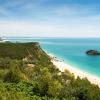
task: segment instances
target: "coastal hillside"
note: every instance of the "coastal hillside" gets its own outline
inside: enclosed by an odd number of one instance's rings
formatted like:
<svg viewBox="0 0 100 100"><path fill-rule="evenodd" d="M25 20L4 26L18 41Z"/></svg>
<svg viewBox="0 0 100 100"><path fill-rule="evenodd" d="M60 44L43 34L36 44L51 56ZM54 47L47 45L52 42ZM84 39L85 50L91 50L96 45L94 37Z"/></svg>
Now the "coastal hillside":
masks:
<svg viewBox="0 0 100 100"><path fill-rule="evenodd" d="M29 62L33 61L31 62L34 63L32 62L37 63L41 65L46 66L52 64L50 61L51 59L41 48L38 42L34 42L33 44L33 42L27 43L12 43L8 42L6 43L0 43L0 58L6 58L7 57L11 59L24 60L28 61Z"/></svg>
<svg viewBox="0 0 100 100"><path fill-rule="evenodd" d="M0 100L100 100L100 89L99 87L95 85L90 83L86 78L84 79L80 79L79 77L76 79L75 79L73 74L72 74L68 71L67 70L64 72L59 71L53 64L51 61L51 57L50 57L45 53L37 42L27 43L12 43L9 42L5 43L0 43Z"/></svg>
<svg viewBox="0 0 100 100"><path fill-rule="evenodd" d="M38 42L31 43L33 42L27 43L12 43L8 42L6 43L0 43L0 57L10 57L12 59L22 59L26 57L31 56L33 60L34 59L41 59L39 58L44 57L43 61L46 57L47 60L51 60L48 58L50 57L46 55L46 54L41 48Z"/></svg>

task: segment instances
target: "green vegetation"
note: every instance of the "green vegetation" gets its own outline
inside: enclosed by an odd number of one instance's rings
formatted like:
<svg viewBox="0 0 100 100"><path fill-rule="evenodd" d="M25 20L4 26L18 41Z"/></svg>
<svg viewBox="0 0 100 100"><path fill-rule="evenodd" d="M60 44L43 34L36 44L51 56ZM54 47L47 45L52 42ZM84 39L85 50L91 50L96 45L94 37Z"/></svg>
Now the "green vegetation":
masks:
<svg viewBox="0 0 100 100"><path fill-rule="evenodd" d="M86 79L80 79L79 76L76 80L74 77L69 71L61 72L50 62L51 58L42 50L38 43L0 43L0 100L100 100L100 88L97 86L92 84Z"/></svg>

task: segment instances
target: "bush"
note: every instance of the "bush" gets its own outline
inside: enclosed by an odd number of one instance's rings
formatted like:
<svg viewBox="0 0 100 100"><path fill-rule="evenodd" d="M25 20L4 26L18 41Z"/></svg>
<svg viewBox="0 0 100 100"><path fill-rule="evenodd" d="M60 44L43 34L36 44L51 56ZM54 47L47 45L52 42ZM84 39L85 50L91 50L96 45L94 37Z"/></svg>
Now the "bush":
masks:
<svg viewBox="0 0 100 100"><path fill-rule="evenodd" d="M0 68L5 69L9 68L11 59L8 57L4 57L6 58L0 58Z"/></svg>
<svg viewBox="0 0 100 100"><path fill-rule="evenodd" d="M17 62L16 61L12 61L11 63L11 67L8 72L4 77L4 82L18 83L19 82L23 79L23 75L20 70L18 66L17 67Z"/></svg>

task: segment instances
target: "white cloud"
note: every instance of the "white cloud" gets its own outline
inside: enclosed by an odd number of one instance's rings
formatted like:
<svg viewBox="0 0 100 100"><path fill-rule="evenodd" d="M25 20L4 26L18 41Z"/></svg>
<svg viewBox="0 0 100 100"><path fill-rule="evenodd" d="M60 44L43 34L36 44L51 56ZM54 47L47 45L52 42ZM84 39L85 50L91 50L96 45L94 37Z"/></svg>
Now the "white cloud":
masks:
<svg viewBox="0 0 100 100"><path fill-rule="evenodd" d="M77 37L94 37L99 36L100 38L100 31L99 27L100 25L98 22L100 16L96 16L92 17L92 16L87 17L86 15L90 13L95 10L95 7L91 6L72 5L64 5L50 7L52 6L50 6L47 8L41 4L47 0L29 0L32 1L27 3L28 0L9 0L8 3L5 4L1 6L0 12L8 17L15 17L16 19L16 21L3 21L0 20L0 35L5 36L40 36L38 37L45 36L54 36ZM36 18L26 18L31 21L30 22L25 20L23 22L19 21L20 17L21 16L12 16L11 11L11 10L6 8L11 7L13 7L18 6L19 4L19 8L16 8L25 12L27 11L32 13L32 14L36 16ZM97 19L96 23L95 21L94 23L93 19ZM24 16L27 16L23 14L21 14ZM19 17L19 19L16 18ZM37 2L38 1L40 2Z"/></svg>
<svg viewBox="0 0 100 100"><path fill-rule="evenodd" d="M23 23L19 22L2 22L0 25L0 31L1 35L11 35L9 36L13 35L11 36L17 35L21 36L25 35L23 36L28 35L26 36L30 35L29 36L31 35L36 36L43 35L44 33L44 35L49 32L49 33L53 33L60 30L57 30L57 27L55 26L40 24L35 24L37 23L31 24L33 23L29 23L21 22Z"/></svg>
<svg viewBox="0 0 100 100"><path fill-rule="evenodd" d="M93 12L94 10L95 12L95 8L96 7L92 6L87 5L89 6L84 5L84 6L77 4L72 5L66 4L64 5L59 6L61 7L55 7L53 10L55 14L56 12L56 15L61 16L69 16L67 15L71 16L75 15L79 16L86 15Z"/></svg>
<svg viewBox="0 0 100 100"><path fill-rule="evenodd" d="M0 35L3 36L28 36L43 37L47 36L52 37L56 37L54 36L61 37L100 37L100 30L98 25L98 27L93 25L79 25L81 24L71 25L72 24L68 25L68 23L65 27L65 25L58 25L51 23L53 24L41 23L36 23L20 22L4 22L0 23Z"/></svg>

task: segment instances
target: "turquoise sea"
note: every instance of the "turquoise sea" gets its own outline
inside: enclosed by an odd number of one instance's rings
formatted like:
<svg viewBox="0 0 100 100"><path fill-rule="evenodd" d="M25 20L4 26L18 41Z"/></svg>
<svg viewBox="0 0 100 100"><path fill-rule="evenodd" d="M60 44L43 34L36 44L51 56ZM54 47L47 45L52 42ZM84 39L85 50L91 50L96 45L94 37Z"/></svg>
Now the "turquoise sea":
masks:
<svg viewBox="0 0 100 100"><path fill-rule="evenodd" d="M100 76L100 56L89 56L85 54L86 51L92 49L100 51L100 38L90 38L92 39L88 38L38 38L22 37L8 37L3 39L8 40L14 42L32 42L36 41L40 42L41 46L45 51L54 55L58 57L60 59L65 61L63 62L69 63L69 64L74 66L79 69L95 75L98 76Z"/></svg>

